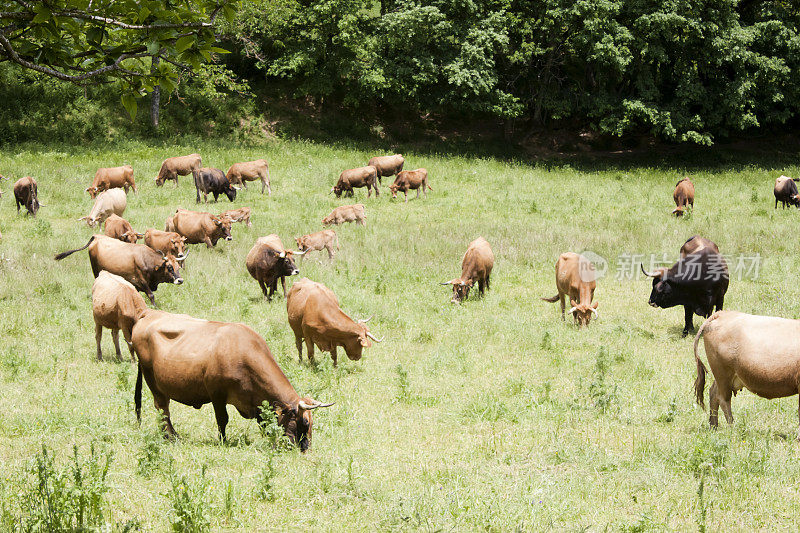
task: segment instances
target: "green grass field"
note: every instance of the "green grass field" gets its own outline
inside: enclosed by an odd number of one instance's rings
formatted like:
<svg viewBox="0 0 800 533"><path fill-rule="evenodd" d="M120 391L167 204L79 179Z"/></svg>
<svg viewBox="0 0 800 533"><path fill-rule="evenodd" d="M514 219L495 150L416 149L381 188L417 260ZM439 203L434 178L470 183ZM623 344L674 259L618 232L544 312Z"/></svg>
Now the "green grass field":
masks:
<svg viewBox="0 0 800 533"><path fill-rule="evenodd" d="M342 249L331 265L324 253L312 253L299 264L301 275L330 286L350 316L374 316L370 329L385 341L366 350L361 362L344 361L334 370L329 356L318 354L316 369L298 361L282 295L268 304L243 264L256 237L276 232L292 248L294 237L321 229L321 219L335 206L353 202L326 194L342 169L363 165L374 151L279 140L258 149L210 143L170 146L136 144L49 149L29 146L0 150L0 172L12 181L26 174L37 178L43 207L36 219L16 214L8 180L0 204L0 491L3 528L26 527L39 512L35 459L45 444L60 471L70 465L74 444L84 462L93 443L97 453L112 452L102 518L115 527L160 531L207 522L212 530L689 530L706 527L718 531L795 530L800 502L796 397L767 402L745 391L732 400L735 425L709 431L707 414L693 403L694 362L690 338L680 338L684 310L649 307L650 279L617 279L616 258L624 253L676 257L681 244L694 233L713 239L725 254L760 254L762 262L756 279L732 279L725 308L795 318L800 315L796 210L773 210L772 186L779 173L800 176L800 168L778 162L742 163L740 157L711 164L675 162L542 164L405 152L407 170L426 166L433 189L426 200L391 201L386 177L379 200L357 191L355 201L367 205L367 228L348 225L337 229ZM271 165L273 196L261 196L253 185L231 205L227 200L201 207L213 212L245 205L253 208L252 228L234 225L233 242L191 247L183 286L162 285L155 295L161 309L215 320L245 322L261 334L298 392L337 404L316 414L311 452L275 451L256 425L230 409L229 442L220 445L210 404L199 410L172 403L172 419L181 439L162 443L150 393L145 387L141 428L133 413L134 364L114 361L110 334L104 333L105 362L96 362L90 295L92 277L86 251L55 263L54 253L84 245L93 231L75 219L88 213L92 202L84 192L98 167L132 163L140 193L130 195L126 217L138 231L158 227L178 207L195 208L191 176L157 189L153 181L164 157L200 151L205 165L226 169L233 162L265 157ZM600 318L584 331L560 320L558 306L539 299L555 294L554 264L560 252L590 250L610 260L609 274L597 284ZM483 300L473 293L464 305L451 305L449 288L438 284L459 275L463 251L477 235L488 239L497 257L490 291ZM680 220L670 216L674 183L689 174L698 189L694 213Z"/></svg>

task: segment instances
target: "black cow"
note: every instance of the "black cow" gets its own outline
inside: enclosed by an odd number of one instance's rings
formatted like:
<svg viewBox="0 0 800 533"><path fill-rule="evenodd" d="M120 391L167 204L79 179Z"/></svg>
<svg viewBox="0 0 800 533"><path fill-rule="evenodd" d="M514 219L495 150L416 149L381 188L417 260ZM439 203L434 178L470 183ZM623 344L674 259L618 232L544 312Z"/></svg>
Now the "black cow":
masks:
<svg viewBox="0 0 800 533"><path fill-rule="evenodd" d="M723 307L724 299L729 283L729 272L725 259L712 247L703 247L682 257L676 264L669 268L661 268L651 273L644 270L641 264L642 273L654 278L649 303L653 307L667 308L682 305L685 311L685 325L682 335L686 336L693 327L693 314L705 317L710 316L715 308L720 311ZM684 247L692 240L691 238Z"/></svg>
<svg viewBox="0 0 800 533"><path fill-rule="evenodd" d="M286 296L286 288L285 277L298 274L299 270L293 260L294 256L303 256L306 252L297 252L285 249L277 234L271 234L267 236L259 238L246 257L246 266L249 273L259 284L265 297L270 301L277 289L277 283L280 279L283 289L284 296Z"/></svg>
<svg viewBox="0 0 800 533"><path fill-rule="evenodd" d="M233 187L230 183L224 172L220 169L203 167L199 170L195 179L195 184L197 195L196 202L200 204L200 193L203 193L204 200L207 204L207 194L213 194L215 203L217 201L220 194L225 194L231 202L235 201L237 188Z"/></svg>
<svg viewBox="0 0 800 533"><path fill-rule="evenodd" d="M16 204L17 213L23 205L29 213L35 217L41 205L38 199L38 186L36 181L31 177L23 177L16 181L13 188Z"/></svg>
<svg viewBox="0 0 800 533"><path fill-rule="evenodd" d="M775 207L776 209L779 201L782 203L782 207L786 209L787 205L793 205L800 208L800 196L798 196L798 189L795 183L796 180L785 176L781 176L776 179L774 190L775 202Z"/></svg>

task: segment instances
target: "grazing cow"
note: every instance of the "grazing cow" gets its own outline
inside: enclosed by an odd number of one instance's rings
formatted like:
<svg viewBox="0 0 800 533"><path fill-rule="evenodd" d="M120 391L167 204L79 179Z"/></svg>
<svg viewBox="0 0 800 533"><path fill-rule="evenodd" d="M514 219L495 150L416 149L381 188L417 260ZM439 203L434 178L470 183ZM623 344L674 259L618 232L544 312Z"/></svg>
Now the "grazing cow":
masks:
<svg viewBox="0 0 800 533"><path fill-rule="evenodd" d="M184 258L171 255L165 255L144 245L127 243L102 235L93 235L83 247L61 253L55 256L55 260L61 260L73 253L89 248L88 253L94 277L98 277L100 271L104 270L122 277L133 285L136 289L145 293L155 306L154 292L160 283L172 283L178 285L184 283L179 272L180 266L178 262Z"/></svg>
<svg viewBox="0 0 800 533"><path fill-rule="evenodd" d="M21 206L24 206L29 214L35 217L41 205L38 199L38 186L36 181L31 177L23 177L16 181L13 187L17 212L19 212Z"/></svg>
<svg viewBox="0 0 800 533"><path fill-rule="evenodd" d="M241 185L247 189L246 182L260 180L262 184L262 195L266 187L268 193L271 197L271 189L269 177L269 167L267 161L263 159L259 159L253 161L236 163L231 166L226 174L228 181L232 184Z"/></svg>
<svg viewBox="0 0 800 533"><path fill-rule="evenodd" d="M103 327L110 329L116 352L117 361L122 359L119 343L119 331L122 330L124 338L130 350L131 361L135 360L133 347L131 343L132 328L138 319L147 308L146 303L133 285L121 277L102 270L96 278L92 287L92 307L95 324L95 332L97 348L97 360L102 361L101 339Z"/></svg>
<svg viewBox="0 0 800 533"><path fill-rule="evenodd" d="M494 263L494 255L488 242L484 238L480 237L471 242L462 260L462 273L460 277L441 284L444 285L452 285L453 295L451 302L460 303L468 298L469 290L478 281L480 297L484 296L484 289L490 289L490 277Z"/></svg>
<svg viewBox="0 0 800 533"><path fill-rule="evenodd" d="M776 179L774 190L775 202L775 206L776 210L779 200L782 204L782 207L785 208L789 205L793 205L800 209L800 195L798 195L798 190L795 183L796 179L790 178L786 176L781 176Z"/></svg>
<svg viewBox="0 0 800 533"><path fill-rule="evenodd" d="M338 238L334 230L323 230L321 231L295 238L299 250L302 252L327 250L331 261L334 257L336 252L339 248Z"/></svg>
<svg viewBox="0 0 800 533"><path fill-rule="evenodd" d="M571 307L568 312L573 315L574 322L581 327L588 326L593 316L597 317L598 302L592 303L594 292L596 288L596 281L597 275L593 264L584 255L568 252L560 255L556 265L556 282L558 293L550 298L541 298L545 301L553 303L560 300L562 320L565 320L565 300L568 296Z"/></svg>
<svg viewBox="0 0 800 533"><path fill-rule="evenodd" d="M200 154L195 153L190 155L174 157L164 160L155 181L157 186L163 186L166 180L174 180L176 188L178 187L178 176L185 176L191 173L194 179L197 184L197 175L202 165L202 159Z"/></svg>
<svg viewBox="0 0 800 533"><path fill-rule="evenodd" d="M800 334L800 321L776 317L752 315L733 311L717 311L701 325L694 340L694 352L697 369L695 391L698 404L705 408L703 398L707 369L698 356L697 347L702 334L708 362L715 380L709 391L710 416L709 423L713 430L718 427L718 410L721 405L728 424L732 424L731 397L744 388L763 398L770 399L794 396L800 391L800 352L796 340Z"/></svg>
<svg viewBox="0 0 800 533"><path fill-rule="evenodd" d="M263 338L245 324L210 321L156 310L146 310L133 329L133 345L139 359L139 369L135 387L134 400L137 419L141 418L142 375L153 395L156 409L163 413L165 434L169 437L178 436L170 420L169 400L198 408L212 402L220 436L224 440L228 417L226 406L231 403L245 419L255 418L260 424L263 420L262 407L265 403L275 412L278 424L282 426L285 434L305 452L312 441L312 410L333 405L321 403L311 398L299 396L276 362Z"/></svg>
<svg viewBox="0 0 800 533"><path fill-rule="evenodd" d="M342 311L337 298L331 290L322 284L304 278L294 283L287 297L287 310L289 324L295 335L299 359L302 364L302 345L304 339L307 347L307 355L310 362L314 363L314 345L322 351L330 352L333 362L333 367L337 367L337 347L341 346L345 351L349 359L356 361L362 358L362 349L372 345L370 339L381 343L383 339L376 339L368 330L366 323L369 319L355 321Z"/></svg>
<svg viewBox="0 0 800 533"><path fill-rule="evenodd" d="M277 282L279 278L283 288L284 297L287 294L285 276L297 275L299 272L293 259L294 255L302 256L306 252L296 252L285 249L279 237L273 234L259 238L249 252L246 258L246 266L249 273L258 283L265 297L270 301L277 289Z"/></svg>
<svg viewBox="0 0 800 533"><path fill-rule="evenodd" d="M127 199L126 194L122 189L117 188L104 191L98 194L89 215L79 218L78 221L86 220L87 224L92 227L99 223L103 223L110 215L115 214L121 217L125 210L127 205Z"/></svg>
<svg viewBox="0 0 800 533"><path fill-rule="evenodd" d="M408 202L407 191L417 189L417 194L416 198L418 199L420 194L420 189L427 198L427 189L432 190L428 182L428 173L425 167L411 171L403 171L399 172L394 182L390 187L392 198L396 198L398 190L405 194L405 202Z"/></svg>
<svg viewBox="0 0 800 533"><path fill-rule="evenodd" d="M182 262L189 253L185 246L186 237L174 232L162 231L150 228L144 233L144 241L145 245L158 252L168 255L172 254L178 258Z"/></svg>
<svg viewBox="0 0 800 533"><path fill-rule="evenodd" d="M370 196L373 187L377 198L379 195L379 190L377 184L377 172L374 166L366 166L343 171L340 176L336 184L330 192L335 194L338 199L344 191L345 197L350 197L354 196L354 188L366 187L368 191L368 197Z"/></svg>
<svg viewBox="0 0 800 533"><path fill-rule="evenodd" d="M92 185L85 190L94 199L99 193L112 188L124 188L126 194L131 187L134 192L138 192L135 183L133 175L133 169L131 165L125 165L125 166L105 168L99 168L95 175Z"/></svg>
<svg viewBox="0 0 800 533"><path fill-rule="evenodd" d="M221 218L226 216L231 219L232 223L241 222L245 223L247 227L251 227L250 217L251 215L251 208L247 207L242 207L238 209L225 211L219 214L220 219Z"/></svg>
<svg viewBox="0 0 800 533"><path fill-rule="evenodd" d="M195 184L197 195L196 202L200 204L200 194L202 191L204 203L207 203L207 194L212 194L216 203L219 195L225 194L231 202L235 201L237 189L231 185L223 171L219 169L205 167L198 170L196 175Z"/></svg>
<svg viewBox="0 0 800 533"><path fill-rule="evenodd" d="M368 163L368 166L372 166L376 168L378 181L381 185L381 177L395 175L402 171L404 163L403 155L397 154L389 156L380 156L371 158Z"/></svg>
<svg viewBox="0 0 800 533"><path fill-rule="evenodd" d="M227 217L218 217L209 213L191 211L179 208L174 216L167 218L166 231L176 232L186 237L186 244L194 244L205 243L208 248L214 247L220 238L231 242L231 219Z"/></svg>
<svg viewBox="0 0 800 533"><path fill-rule="evenodd" d="M687 205L689 205L693 208L694 197L695 193L694 185L689 178L684 178L677 183L673 194L673 198L676 204L676 208L671 212L677 216L681 216L685 211Z"/></svg>
<svg viewBox="0 0 800 533"><path fill-rule="evenodd" d="M667 308L682 305L685 312L685 326L682 333L684 337L693 329L693 314L705 317L710 316L714 309L719 310L723 309L724 298L729 282L729 273L727 265L715 244L708 241L713 247L705 246L683 256L670 268L663 267L651 272L646 272L641 264L642 273L653 278L652 291L648 303L653 307ZM700 237L694 237L684 244L685 247Z"/></svg>
<svg viewBox="0 0 800 533"><path fill-rule="evenodd" d="M111 214L105 221L105 226L104 235L129 243L136 243L138 239L143 236L143 235L136 232L128 221L121 217L115 214Z"/></svg>
<svg viewBox="0 0 800 533"><path fill-rule="evenodd" d="M360 225L365 226L366 222L365 208L363 204L354 204L335 208L331 213L322 220L323 226L336 225L340 225L349 222L355 222Z"/></svg>

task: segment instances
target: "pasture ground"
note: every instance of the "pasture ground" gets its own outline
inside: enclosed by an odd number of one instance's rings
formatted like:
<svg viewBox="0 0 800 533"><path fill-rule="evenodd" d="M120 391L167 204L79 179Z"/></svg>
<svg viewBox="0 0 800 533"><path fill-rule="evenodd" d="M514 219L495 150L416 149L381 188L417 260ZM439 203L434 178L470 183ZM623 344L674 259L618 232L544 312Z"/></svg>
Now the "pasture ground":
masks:
<svg viewBox="0 0 800 533"><path fill-rule="evenodd" d="M676 257L681 244L694 233L713 239L725 254L760 255L762 262L756 279L733 279L726 300L726 309L796 318L800 315L800 287L794 277L800 257L794 232L800 212L773 208L772 188L777 174L800 175L800 169L778 163L662 166L656 159L642 164L540 164L405 152L408 169L427 167L433 189L423 200L391 201L386 177L378 200L358 190L355 201L366 204L368 225L337 228L342 249L332 264L319 252L300 262L301 275L330 286L352 317L374 316L370 329L385 342L366 350L364 360L332 366L329 356L317 353L318 367L299 364L282 296L267 304L243 263L256 237L276 232L288 247L296 236L321 229L320 221L334 206L352 203L326 194L342 169L363 165L374 151L296 141L277 141L257 149L210 142L169 146L140 144L62 148L27 146L0 150L0 170L11 182L26 174L36 177L43 206L37 219L15 214L10 182L3 182L0 217L0 493L3 527L27 524L33 511L23 509L25 496L36 493L35 458L45 444L57 468L67 468L75 445L83 462L95 453L111 452L103 519L121 529L125 523L155 532L207 522L213 530L675 530L703 527L721 531L795 530L800 504L796 398L766 401L744 391L732 400L735 424L711 433L705 413L693 403L694 362L690 338L681 339L683 308L664 310L649 308L650 279L617 279L617 257L627 253ZM201 207L213 212L251 205L253 228L234 225L233 242L191 247L183 287L164 285L155 293L161 309L209 319L244 322L259 332L298 391L337 404L316 414L311 452L274 451L254 421L244 420L230 407L229 443L219 444L211 405L198 410L173 403L172 418L181 439L162 443L149 390L144 390L142 427L137 426L133 410L134 364L114 361L110 334L104 333L105 362L96 362L90 302L91 273L85 251L55 263L54 253L84 245L92 231L77 221L92 205L85 191L98 167L132 163L140 193L131 195L125 216L137 229L160 228L176 207L195 208L191 176L157 189L153 181L164 157L200 151L205 165L226 169L233 162L265 157L271 164L273 196L262 196L254 184L231 205L227 200ZM555 294L554 265L560 252L586 250L610 259L610 270L597 288L600 318L584 331L560 321L558 306L539 299ZM459 276L463 250L478 235L489 240L497 257L490 293L457 306L440 282ZM671 217L673 186L688 174L697 186L696 211L682 220Z"/></svg>

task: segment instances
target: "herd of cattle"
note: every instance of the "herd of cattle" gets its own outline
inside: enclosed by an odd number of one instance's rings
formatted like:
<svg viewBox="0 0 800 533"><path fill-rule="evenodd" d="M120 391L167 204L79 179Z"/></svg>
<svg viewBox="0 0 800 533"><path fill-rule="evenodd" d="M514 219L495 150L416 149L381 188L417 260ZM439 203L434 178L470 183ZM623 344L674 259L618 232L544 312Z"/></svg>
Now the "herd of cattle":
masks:
<svg viewBox="0 0 800 533"><path fill-rule="evenodd" d="M244 324L215 322L149 308L139 292L144 292L155 307L154 293L160 283L183 284L180 272L192 243L214 247L220 239L231 240L231 225L238 221L250 226L251 208L245 207L216 214L179 209L165 221L164 231L151 228L140 234L122 216L126 208L128 190L138 193L131 165L99 169L86 192L95 200L89 215L79 218L93 227L104 223L104 233L92 235L85 246L57 254L56 261L87 248L94 279L92 301L98 359L102 359L102 328L110 328L118 360L121 356L118 337L121 330L138 369L135 396L136 417L140 419L142 378L148 383L156 408L164 412L166 436L176 435L170 419L169 404L171 400L198 408L209 402L213 405L220 434L224 439L228 417L225 405L232 404L244 418L261 420L263 404L271 406L287 436L305 451L311 443L313 409L332 406L298 394L275 361L263 338ZM653 279L649 305L662 308L685 307L684 337L692 330L694 314L707 318L695 336L694 349L697 366L696 397L702 407L707 369L696 353L701 334L715 382L709 389L710 425L716 427L719 406L731 423L730 396L744 387L765 398L784 397L800 393L800 353L791 343L792 334L800 331L800 321L722 311L730 277L727 265L715 242L693 235L680 249L680 259L672 266L642 272ZM289 326L294 333L300 362L305 341L309 362L314 362L314 347L331 354L334 367L337 363L337 348L341 347L350 360L360 360L363 349L381 341L369 331L366 320L354 320L343 311L335 294L326 286L303 277L287 291L285 278L300 273L294 260L310 251L326 251L331 261L339 247L336 231L326 229L296 238L298 251L288 250L276 234L258 238L246 257L245 266L270 302L280 281L286 301ZM157 187L192 173L199 203L201 195L226 195L232 202L245 182L261 180L263 193L271 194L268 163L263 159L233 164L227 172L203 167L200 154L165 159L155 180ZM555 265L557 295L542 300L560 303L562 321L568 312L580 328L598 316L598 302L593 301L598 279L593 263L581 254L562 253ZM343 171L330 193L353 197L355 188L364 187L378 197L382 176L397 176L390 188L393 197L409 190L430 191L427 169L404 171L402 155L372 158L367 166ZM480 237L470 243L463 257L461 276L441 284L452 286L452 303L463 303L476 283L481 297L489 288L495 258L489 242ZM13 185L18 212L23 205L33 217L39 209L37 182L26 176ZM322 220L323 226L347 223L367 224L364 204L339 206ZM687 177L677 183L673 195L676 217L694 206L695 186ZM781 175L775 182L775 201L800 207L796 181Z"/></svg>

